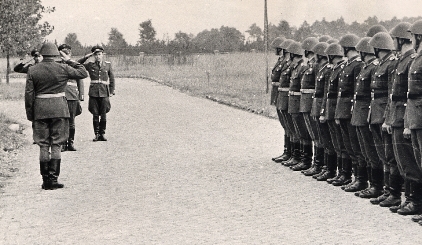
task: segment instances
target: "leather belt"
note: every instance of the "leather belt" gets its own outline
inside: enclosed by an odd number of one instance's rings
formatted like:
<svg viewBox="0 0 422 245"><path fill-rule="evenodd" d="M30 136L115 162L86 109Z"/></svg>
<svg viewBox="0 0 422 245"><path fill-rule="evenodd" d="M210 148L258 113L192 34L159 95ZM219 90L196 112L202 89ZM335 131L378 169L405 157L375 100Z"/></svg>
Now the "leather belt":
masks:
<svg viewBox="0 0 422 245"><path fill-rule="evenodd" d="M370 101L371 99L371 97L366 95L354 95L354 100L357 101Z"/></svg>
<svg viewBox="0 0 422 245"><path fill-rule="evenodd" d="M67 85L73 86L77 86L77 84L72 82L67 82Z"/></svg>
<svg viewBox="0 0 422 245"><path fill-rule="evenodd" d="M301 92L289 91L289 95L298 96L302 95L301 94Z"/></svg>
<svg viewBox="0 0 422 245"><path fill-rule="evenodd" d="M284 87L283 89L283 87L279 87L278 90L279 91L285 92L289 92L289 88L288 87Z"/></svg>
<svg viewBox="0 0 422 245"><path fill-rule="evenodd" d="M109 85L109 81L95 80L91 80L91 82L89 83L94 84L102 84Z"/></svg>
<svg viewBox="0 0 422 245"><path fill-rule="evenodd" d="M272 85L275 86L280 86L280 82L272 82Z"/></svg>
<svg viewBox="0 0 422 245"><path fill-rule="evenodd" d="M43 98L41 99L48 98L52 98L63 97L65 96L65 92L61 92L63 93L51 94L42 94L36 95L36 98Z"/></svg>
<svg viewBox="0 0 422 245"><path fill-rule="evenodd" d="M407 93L407 98L410 99L418 99L422 98L422 94L411 94Z"/></svg>
<svg viewBox="0 0 422 245"><path fill-rule="evenodd" d="M392 101L400 101L405 102L407 101L407 97L405 96L400 96L391 94L390 98L391 98Z"/></svg>
<svg viewBox="0 0 422 245"><path fill-rule="evenodd" d="M315 92L314 97L315 98L323 98L324 95L323 92Z"/></svg>
<svg viewBox="0 0 422 245"><path fill-rule="evenodd" d="M371 92L371 96L372 100L385 97L388 97L388 93L386 92L377 93Z"/></svg>
<svg viewBox="0 0 422 245"><path fill-rule="evenodd" d="M330 93L327 93L327 97L328 99L332 99L337 98L338 94L333 92L332 93L328 92Z"/></svg>
<svg viewBox="0 0 422 245"><path fill-rule="evenodd" d="M340 92L342 91L338 92L338 97L352 97L352 94L349 92Z"/></svg>
<svg viewBox="0 0 422 245"><path fill-rule="evenodd" d="M315 93L315 89L300 89L300 92L304 94L311 94Z"/></svg>

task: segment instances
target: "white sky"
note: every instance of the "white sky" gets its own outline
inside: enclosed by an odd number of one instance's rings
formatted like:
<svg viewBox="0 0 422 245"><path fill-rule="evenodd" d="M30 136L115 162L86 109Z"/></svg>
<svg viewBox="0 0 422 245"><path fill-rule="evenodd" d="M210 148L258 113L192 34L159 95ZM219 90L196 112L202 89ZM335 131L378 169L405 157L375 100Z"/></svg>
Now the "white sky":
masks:
<svg viewBox="0 0 422 245"><path fill-rule="evenodd" d="M43 20L47 21L56 28L47 38L51 40L55 39L61 44L68 33L76 33L80 42L87 45L108 42L108 34L112 28L117 28L128 43L135 44L139 38L139 24L151 18L153 26L157 32L157 39L174 38L174 34L180 31L196 35L206 29L219 28L223 25L236 28L243 33L254 23L263 28L264 0L42 0L43 6L56 6L56 12L49 14L45 14ZM399 18L406 16L411 17L422 16L422 1L418 0L268 0L268 17L270 23L278 24L281 19L287 20L291 25L298 26L305 20L310 24L325 17L327 21L335 20L342 16L348 24L354 21L362 22L369 16L376 16L381 20L391 19L395 16Z"/></svg>

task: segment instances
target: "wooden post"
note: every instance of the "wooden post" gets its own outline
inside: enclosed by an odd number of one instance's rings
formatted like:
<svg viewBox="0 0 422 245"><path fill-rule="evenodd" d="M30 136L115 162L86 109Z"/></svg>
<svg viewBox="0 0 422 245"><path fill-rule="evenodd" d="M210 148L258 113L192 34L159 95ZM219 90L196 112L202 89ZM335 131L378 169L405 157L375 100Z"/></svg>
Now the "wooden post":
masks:
<svg viewBox="0 0 422 245"><path fill-rule="evenodd" d="M266 91L267 95L269 92L269 82L268 65L269 61L268 60L268 25L267 6L267 0L265 0L264 13L264 36L265 54L265 58L266 62L265 71Z"/></svg>

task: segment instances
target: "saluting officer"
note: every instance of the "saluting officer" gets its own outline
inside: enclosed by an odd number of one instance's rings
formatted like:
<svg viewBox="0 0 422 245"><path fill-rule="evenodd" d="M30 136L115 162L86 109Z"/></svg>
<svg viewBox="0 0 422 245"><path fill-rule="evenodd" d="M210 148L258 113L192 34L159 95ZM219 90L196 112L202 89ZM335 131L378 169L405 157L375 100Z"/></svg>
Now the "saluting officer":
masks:
<svg viewBox="0 0 422 245"><path fill-rule="evenodd" d="M25 93L25 107L28 120L33 121L33 135L34 141L40 146L40 170L43 180L42 188L48 190L52 189L63 188L63 184L57 182L60 173L61 157L61 144L68 139L69 111L65 96L65 90L69 79L83 79L89 75L83 65L71 60L64 52L59 53L56 45L52 43L45 43L41 48L40 53L45 58L37 65L29 68L26 82ZM58 63L53 59L61 54L66 64Z"/></svg>
<svg viewBox="0 0 422 245"><path fill-rule="evenodd" d="M342 165L342 158L346 157L346 152L341 135L341 130L339 125L335 123L335 113L337 102L338 90L339 76L341 71L344 67L344 52L340 44L336 43L331 43L325 51L329 61L333 66L331 75L327 84L327 88L326 101L324 99L321 107L320 120L323 124L325 121L328 125L332 142L336 153L336 158L331 161L327 162L327 174L322 178L318 177L317 180L322 180L326 179L327 183L331 183L335 180L341 177ZM338 171L336 176L336 167Z"/></svg>
<svg viewBox="0 0 422 245"><path fill-rule="evenodd" d="M76 151L74 146L75 130L75 117L81 113L80 108L81 110L80 101L84 101L84 87L83 80L79 79L75 80L72 79L68 81L66 89L66 97L69 109L70 116L69 119L69 136L67 140L62 147L62 151ZM71 58L71 45L63 44L58 47L58 50L63 52Z"/></svg>
<svg viewBox="0 0 422 245"><path fill-rule="evenodd" d="M27 61L22 61L17 65L14 67L14 71L20 73L27 73L30 66L37 64L42 61L43 57L42 56L37 49L33 49L31 52L31 59Z"/></svg>
<svg viewBox="0 0 422 245"><path fill-rule="evenodd" d="M96 45L91 50L92 53L85 56L78 61L84 65L88 71L91 80L88 94L89 96L88 109L93 115L93 125L95 136L94 141L107 141L104 135L105 133L107 120L106 115L110 110L111 106L109 97L112 97L115 93L115 81L111 63L103 60L103 54L104 50L103 47ZM95 60L94 62L89 62L85 64L84 63L90 56L94 56Z"/></svg>
<svg viewBox="0 0 422 245"><path fill-rule="evenodd" d="M408 85L407 104L405 113L406 115L404 124L405 128L404 133L405 137L411 137L412 144L414 151L414 153L418 168L415 168L413 178L416 178L411 183L410 187L411 193L407 203L398 209L397 213L404 215L419 214L422 212L422 179L421 175L422 153L422 79L422 20L418 20L411 25L410 30L412 37L413 46L417 53L417 54L410 66L408 76ZM418 224L422 224L420 220Z"/></svg>

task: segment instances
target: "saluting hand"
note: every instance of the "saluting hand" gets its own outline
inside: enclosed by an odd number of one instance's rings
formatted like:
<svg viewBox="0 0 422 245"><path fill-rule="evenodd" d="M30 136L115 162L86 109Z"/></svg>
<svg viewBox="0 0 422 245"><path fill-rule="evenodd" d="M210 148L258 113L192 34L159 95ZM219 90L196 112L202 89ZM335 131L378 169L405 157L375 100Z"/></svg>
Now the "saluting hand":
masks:
<svg viewBox="0 0 422 245"><path fill-rule="evenodd" d="M70 60L70 56L63 52L64 51L59 51L61 56L61 58L63 61L67 61Z"/></svg>

